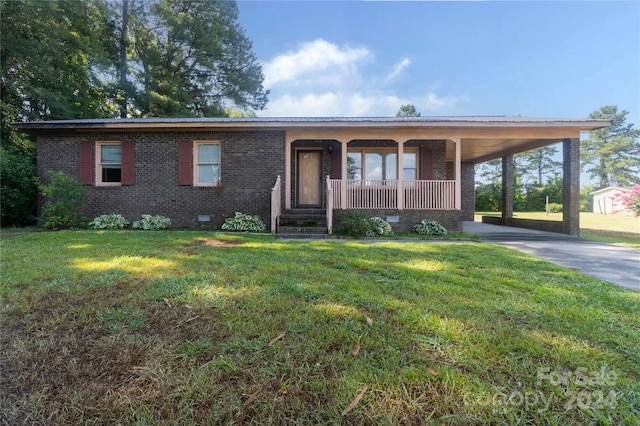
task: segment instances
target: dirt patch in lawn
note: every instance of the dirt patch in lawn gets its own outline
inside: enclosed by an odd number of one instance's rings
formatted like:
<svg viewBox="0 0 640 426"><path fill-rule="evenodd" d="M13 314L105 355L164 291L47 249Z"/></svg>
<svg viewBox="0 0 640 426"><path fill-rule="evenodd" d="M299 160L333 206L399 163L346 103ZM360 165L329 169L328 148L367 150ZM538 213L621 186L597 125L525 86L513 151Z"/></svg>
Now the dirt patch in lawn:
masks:
<svg viewBox="0 0 640 426"><path fill-rule="evenodd" d="M244 242L240 241L229 240L210 239L198 240L189 245L198 246L218 247L223 248L231 248L240 246L244 244Z"/></svg>

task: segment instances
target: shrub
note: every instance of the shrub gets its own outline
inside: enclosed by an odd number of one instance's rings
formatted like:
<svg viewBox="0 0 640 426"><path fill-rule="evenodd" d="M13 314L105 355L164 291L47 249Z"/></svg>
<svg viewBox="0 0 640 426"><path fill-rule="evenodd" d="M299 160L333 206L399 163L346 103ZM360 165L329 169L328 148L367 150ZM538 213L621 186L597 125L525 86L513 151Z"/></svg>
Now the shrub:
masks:
<svg viewBox="0 0 640 426"><path fill-rule="evenodd" d="M342 210L337 213L338 224L335 230L336 234L346 235L358 238L365 236L371 237L378 236L388 236L393 234L390 225L380 217L369 217L363 213L355 211L348 211Z"/></svg>
<svg viewBox="0 0 640 426"><path fill-rule="evenodd" d="M425 235L442 236L447 234L447 230L441 225L436 221L432 220L429 221L424 218L421 222L413 226L413 232L414 232L420 235Z"/></svg>
<svg viewBox="0 0 640 426"><path fill-rule="evenodd" d="M368 221L369 218L362 212L341 210L336 213L337 223L335 230L336 234L347 235L358 238L365 236L371 227Z"/></svg>
<svg viewBox="0 0 640 426"><path fill-rule="evenodd" d="M129 221L119 214L107 214L96 217L89 223L89 227L96 230L107 229L111 230L116 229L124 229L129 225Z"/></svg>
<svg viewBox="0 0 640 426"><path fill-rule="evenodd" d="M133 223L132 227L133 229L152 230L163 230L171 228L171 219L165 216L159 215L153 215L143 214L142 219Z"/></svg>
<svg viewBox="0 0 640 426"><path fill-rule="evenodd" d="M40 189L43 195L48 198L44 205L42 210L43 222L44 227L50 229L57 229L80 228L86 226L87 218L80 214L78 211L85 197L85 192L83 187L78 180L60 171L50 171L46 173L50 179L49 185L40 185Z"/></svg>
<svg viewBox="0 0 640 426"><path fill-rule="evenodd" d="M379 217L372 217L368 219L371 228L366 232L366 236L370 237L383 236L388 236L393 235L392 229L389 223Z"/></svg>
<svg viewBox="0 0 640 426"><path fill-rule="evenodd" d="M38 181L36 177L36 170L35 159L31 158L28 154L10 150L2 146L0 152L0 194L1 226L22 226L31 225L35 223L38 189Z"/></svg>
<svg viewBox="0 0 640 426"><path fill-rule="evenodd" d="M563 205L558 203L549 203L548 206L548 211L551 213L562 213L563 211Z"/></svg>
<svg viewBox="0 0 640 426"><path fill-rule="evenodd" d="M266 226L262 220L257 216L253 216L241 213L242 212L236 212L234 217L226 219L224 224L222 225L221 229L226 231L237 232L266 232Z"/></svg>

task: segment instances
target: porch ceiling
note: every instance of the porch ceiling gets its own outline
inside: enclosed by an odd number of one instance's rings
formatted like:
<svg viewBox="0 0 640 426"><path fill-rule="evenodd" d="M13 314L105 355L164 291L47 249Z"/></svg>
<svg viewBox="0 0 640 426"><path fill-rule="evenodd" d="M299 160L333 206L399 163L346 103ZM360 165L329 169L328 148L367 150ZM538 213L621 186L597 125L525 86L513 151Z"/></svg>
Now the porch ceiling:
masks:
<svg viewBox="0 0 640 426"><path fill-rule="evenodd" d="M461 146L461 161L477 164L503 157L501 156L510 155L562 142L562 138L556 139L542 139L524 138L518 139L514 138L496 139L463 138ZM454 153L453 149L447 149L447 161L454 161Z"/></svg>

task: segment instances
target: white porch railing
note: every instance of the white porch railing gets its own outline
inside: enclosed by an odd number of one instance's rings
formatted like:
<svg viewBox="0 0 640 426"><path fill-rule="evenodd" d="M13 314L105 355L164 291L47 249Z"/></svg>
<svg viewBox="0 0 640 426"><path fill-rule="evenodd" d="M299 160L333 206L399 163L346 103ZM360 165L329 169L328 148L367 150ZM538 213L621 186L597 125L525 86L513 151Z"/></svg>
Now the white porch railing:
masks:
<svg viewBox="0 0 640 426"><path fill-rule="evenodd" d="M271 191L271 233L275 234L277 230L277 225L278 219L281 214L281 178L279 174L274 185Z"/></svg>
<svg viewBox="0 0 640 426"><path fill-rule="evenodd" d="M414 209L421 210L455 210L455 180L404 180L404 208L410 210Z"/></svg>
<svg viewBox="0 0 640 426"><path fill-rule="evenodd" d="M327 179L328 183L327 198L327 204L330 197L333 209L396 209L419 210L455 210L455 180L402 180L403 196L403 206L398 206L398 189L400 182L393 180L380 180L346 181L346 206L342 205L343 180Z"/></svg>

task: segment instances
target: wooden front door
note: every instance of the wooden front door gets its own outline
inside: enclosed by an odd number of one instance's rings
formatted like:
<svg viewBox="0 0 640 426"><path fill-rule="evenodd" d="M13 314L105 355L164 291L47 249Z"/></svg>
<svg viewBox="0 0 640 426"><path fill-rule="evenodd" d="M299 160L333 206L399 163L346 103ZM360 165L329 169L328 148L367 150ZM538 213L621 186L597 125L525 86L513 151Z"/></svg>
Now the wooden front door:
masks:
<svg viewBox="0 0 640 426"><path fill-rule="evenodd" d="M322 203L322 151L299 150L297 154L297 206L320 207Z"/></svg>

